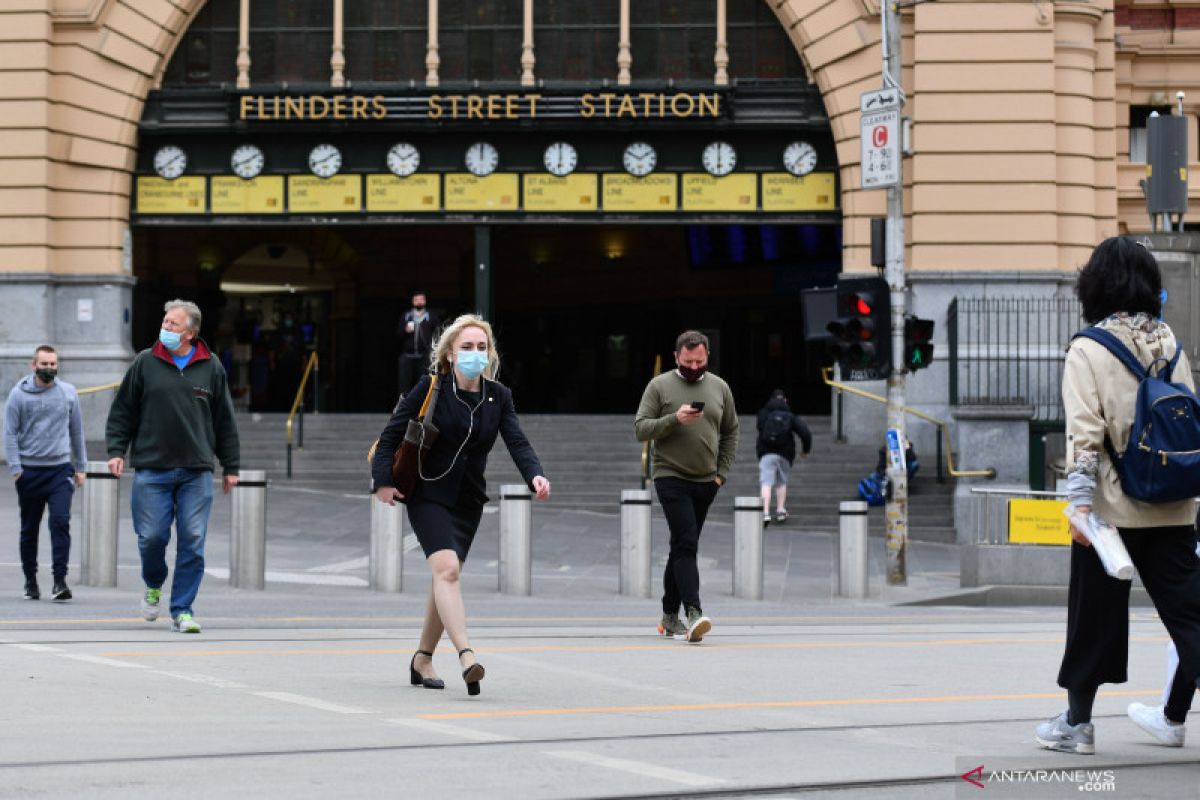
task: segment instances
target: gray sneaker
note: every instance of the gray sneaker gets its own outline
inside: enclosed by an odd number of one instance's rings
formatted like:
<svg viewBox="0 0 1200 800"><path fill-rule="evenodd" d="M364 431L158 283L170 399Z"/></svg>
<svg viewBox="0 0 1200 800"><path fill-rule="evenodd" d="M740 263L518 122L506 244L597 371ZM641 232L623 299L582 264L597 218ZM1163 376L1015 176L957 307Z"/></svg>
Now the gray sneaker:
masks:
<svg viewBox="0 0 1200 800"><path fill-rule="evenodd" d="M173 618L173 631L184 634L197 634L201 632L201 627L194 619L192 613L183 612Z"/></svg>
<svg viewBox="0 0 1200 800"><path fill-rule="evenodd" d="M1039 724L1036 730L1036 740L1044 748L1057 751L1080 754L1095 754L1093 723L1082 723L1072 726L1067 723L1067 711L1057 717L1046 722Z"/></svg>
<svg viewBox="0 0 1200 800"><path fill-rule="evenodd" d="M156 589L147 587L141 602L140 610L144 619L149 622L156 621L160 613L161 589Z"/></svg>
<svg viewBox="0 0 1200 800"><path fill-rule="evenodd" d="M687 610L687 616L686 639L689 643L697 643L701 641L705 635L711 630L712 624L710 619L702 615L699 609L690 606Z"/></svg>
<svg viewBox="0 0 1200 800"><path fill-rule="evenodd" d="M664 613L658 627L658 633L665 638L685 638L687 634L687 627L679 617L677 613L673 614L668 614Z"/></svg>

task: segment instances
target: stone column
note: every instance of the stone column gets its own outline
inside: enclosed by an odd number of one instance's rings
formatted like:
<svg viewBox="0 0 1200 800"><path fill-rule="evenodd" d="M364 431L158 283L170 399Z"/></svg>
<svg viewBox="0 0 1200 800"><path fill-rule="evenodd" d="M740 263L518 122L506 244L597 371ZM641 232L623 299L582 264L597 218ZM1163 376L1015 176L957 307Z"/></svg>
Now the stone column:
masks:
<svg viewBox="0 0 1200 800"><path fill-rule="evenodd" d="M524 0L523 17L523 37L521 61L522 72L521 81L522 86L535 86L534 66L536 62L534 50L533 0Z"/></svg>
<svg viewBox="0 0 1200 800"><path fill-rule="evenodd" d="M956 423L954 450L956 468L967 471L991 468L996 470L996 478L959 478L955 486L954 515L959 544L974 544L980 534L979 527L983 518L984 499L969 492L973 488L1029 490L1029 424L1035 411L1032 405L958 406L951 411ZM993 530L1006 519L1003 510L1007 506L1002 502L992 501L987 519Z"/></svg>
<svg viewBox="0 0 1200 800"><path fill-rule="evenodd" d="M333 0L333 38L332 51L330 63L331 67L331 86L335 88L343 88L346 82L344 75L345 60L344 53L344 0Z"/></svg>
<svg viewBox="0 0 1200 800"><path fill-rule="evenodd" d="M716 19L716 36L714 61L715 69L714 84L720 86L728 85L729 81L728 70L729 59L727 47L727 0L717 0Z"/></svg>
<svg viewBox="0 0 1200 800"><path fill-rule="evenodd" d="M631 85L631 68L632 62L630 32L630 0L620 0L620 21L618 51L617 61L618 67L617 85Z"/></svg>
<svg viewBox="0 0 1200 800"><path fill-rule="evenodd" d="M241 89L250 88L250 77L249 72L251 64L249 38L249 20L250 0L240 0L239 9L239 36L236 63L237 74L236 81L236 87Z"/></svg>
<svg viewBox="0 0 1200 800"><path fill-rule="evenodd" d="M440 64L438 40L438 0L428 0L428 20L427 24L428 30L426 64L427 72L425 84L430 87L437 87L439 83L439 70Z"/></svg>

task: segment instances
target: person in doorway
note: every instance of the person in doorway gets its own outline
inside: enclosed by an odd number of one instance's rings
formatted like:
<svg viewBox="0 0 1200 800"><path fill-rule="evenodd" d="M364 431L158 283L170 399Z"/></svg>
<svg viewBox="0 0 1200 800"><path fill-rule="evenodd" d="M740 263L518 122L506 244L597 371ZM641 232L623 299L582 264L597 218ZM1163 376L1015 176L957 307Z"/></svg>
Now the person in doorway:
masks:
<svg viewBox="0 0 1200 800"><path fill-rule="evenodd" d="M699 642L711 630L711 620L702 613L697 557L698 544L707 512L733 466L738 440L738 420L732 393L727 383L707 368L710 353L708 337L691 329L678 336L674 354L677 368L653 378L644 390L634 423L636 440L653 442L652 466L655 488L670 530L669 555L664 574L663 614L658 631L664 636ZM681 605L686 619L679 619Z"/></svg>
<svg viewBox="0 0 1200 800"><path fill-rule="evenodd" d="M193 607L204 573L204 549L213 491L213 456L224 468L223 489L226 494L238 483L240 445L225 369L200 337L201 310L192 302L177 299L167 302L157 343L138 354L125 374L109 412L106 433L109 471L118 478L124 473L126 452L135 471L131 499L133 522L138 539L144 585L141 613L146 621L154 622L160 614L161 589L169 573L165 555L173 521L177 532L175 572L169 605L175 632L194 634L202 630L193 615Z"/></svg>
<svg viewBox="0 0 1200 800"><path fill-rule="evenodd" d="M419 476L411 497L403 497L394 486L391 467L409 421L417 417L433 378L426 374L396 408L381 435L371 467L375 498L382 503L406 502L409 520L425 555L433 576L418 648L410 663L410 683L432 689L445 688L433 669L432 657L444 631L456 648L468 694L477 695L485 672L470 646L459 576L479 525L487 497L484 475L488 457L499 434L523 477L539 501L549 499L551 488L536 454L521 429L510 389L495 380L500 364L495 340L490 324L477 315L461 315L443 331L433 346L434 359L439 375L439 398L435 408L426 411L440 435L419 462Z"/></svg>
<svg viewBox="0 0 1200 800"><path fill-rule="evenodd" d="M38 538L43 514L48 507L52 558L52 601L72 600L72 593L66 583L70 546L70 513L74 488L83 486L87 459L80 405L74 386L57 378L59 364L56 349L49 345L42 345L36 349L32 363L33 373L25 377L11 390L5 406L5 456L17 490L21 518L19 550L25 580L24 595L25 600L39 600L41 595L37 579Z"/></svg>
<svg viewBox="0 0 1200 800"><path fill-rule="evenodd" d="M793 414L783 389L776 389L758 413L757 424L756 454L759 464L761 494L763 503L763 524L768 525L772 519L770 509L772 490L775 496L775 521L781 523L789 516L785 505L789 474L797 455L794 437L799 436L802 446L800 458L807 459L812 447L812 436L808 427L798 415Z"/></svg>
<svg viewBox="0 0 1200 800"><path fill-rule="evenodd" d="M1091 511L1115 527L1179 654L1181 672L1193 687L1200 672L1200 561L1194 549L1194 501L1148 503L1135 499L1124 492L1111 453L1125 453L1131 434L1139 382L1104 345L1087 338L1076 338L1067 350L1062 387L1067 433L1075 451L1068 467L1067 489L1072 537L1066 644L1057 683L1067 691L1068 710L1038 726L1034 735L1041 747L1064 752L1094 754L1096 737L1090 714L1099 685L1127 681L1130 582L1109 577L1085 535ZM1075 286L1085 321L1116 337L1145 368L1158 360L1179 357L1171 379L1192 388L1191 368L1171 329L1159 319L1161 275L1153 255L1128 237L1112 237L1097 245Z"/></svg>
<svg viewBox="0 0 1200 800"><path fill-rule="evenodd" d="M399 363L399 394L403 395L409 392L424 372L428 370L437 322L435 315L427 308L427 297L424 291L418 290L411 294L411 308L405 312L399 323L398 334L401 340L401 351Z"/></svg>

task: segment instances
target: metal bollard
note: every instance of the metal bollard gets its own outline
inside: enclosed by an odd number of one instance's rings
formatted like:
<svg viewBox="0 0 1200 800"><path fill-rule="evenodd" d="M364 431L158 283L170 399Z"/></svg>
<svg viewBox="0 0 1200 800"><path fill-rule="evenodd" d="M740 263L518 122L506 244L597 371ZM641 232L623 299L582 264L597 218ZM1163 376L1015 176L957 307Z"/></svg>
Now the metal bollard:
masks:
<svg viewBox="0 0 1200 800"><path fill-rule="evenodd" d="M520 484L504 484L500 488L499 575L499 591L506 594L531 595L531 552L532 494L527 486Z"/></svg>
<svg viewBox="0 0 1200 800"><path fill-rule="evenodd" d="M619 594L647 598L651 596L651 492L647 490L622 490L620 503L621 525L621 543L619 585Z"/></svg>
<svg viewBox="0 0 1200 800"><path fill-rule="evenodd" d="M109 472L106 461L87 461L85 467L87 479L83 487L82 518L81 578L84 586L117 587L117 577L119 493L120 481Z"/></svg>
<svg viewBox="0 0 1200 800"><path fill-rule="evenodd" d="M404 506L398 503L393 506L377 501L373 495L368 495L371 507L369 568L369 585L371 589L384 592L401 592L403 587Z"/></svg>
<svg viewBox="0 0 1200 800"><path fill-rule="evenodd" d="M763 503L759 496L735 496L734 512L733 595L740 598L758 600L763 599Z"/></svg>
<svg viewBox="0 0 1200 800"><path fill-rule="evenodd" d="M241 470L238 483L231 491L230 585L237 588L261 590L265 588L266 483L266 473L262 470Z"/></svg>
<svg viewBox="0 0 1200 800"><path fill-rule="evenodd" d="M839 506L839 537L837 553L838 596L860 599L867 597L868 582L867 578L868 556L868 504L863 501L842 501Z"/></svg>

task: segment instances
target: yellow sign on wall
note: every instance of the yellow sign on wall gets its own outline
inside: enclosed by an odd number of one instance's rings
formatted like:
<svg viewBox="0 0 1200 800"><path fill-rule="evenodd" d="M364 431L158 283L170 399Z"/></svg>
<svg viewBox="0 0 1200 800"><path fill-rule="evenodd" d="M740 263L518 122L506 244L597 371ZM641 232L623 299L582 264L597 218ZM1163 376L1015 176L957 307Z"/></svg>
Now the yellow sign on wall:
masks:
<svg viewBox="0 0 1200 800"><path fill-rule="evenodd" d="M605 211L616 212L633 212L637 211L650 212L671 212L677 210L677 174L654 174L641 178L620 174L605 174L603 178L603 205Z"/></svg>
<svg viewBox="0 0 1200 800"><path fill-rule="evenodd" d="M248 180L233 176L215 176L211 178L212 205L212 213L247 214L278 214L284 212L284 180L282 176L261 176Z"/></svg>
<svg viewBox="0 0 1200 800"><path fill-rule="evenodd" d="M1010 499L1009 504L1009 543L1067 545L1071 543L1067 517L1063 514L1068 502L1048 499Z"/></svg>
<svg viewBox="0 0 1200 800"><path fill-rule="evenodd" d="M189 176L168 180L156 177L137 177L137 212L141 214L204 214L206 210L206 179L201 176Z"/></svg>
<svg viewBox="0 0 1200 800"><path fill-rule="evenodd" d="M468 174L446 174L445 179L445 211L518 211L518 176L514 174L495 174L484 177L479 177Z"/></svg>
<svg viewBox="0 0 1200 800"><path fill-rule="evenodd" d="M435 212L440 210L441 202L441 184L438 174L416 174L406 177L400 177L389 174L374 174L367 176L367 210L373 212Z"/></svg>
<svg viewBox="0 0 1200 800"><path fill-rule="evenodd" d="M288 175L288 210L292 213L350 213L362 211L362 183L360 175L338 175L325 179L310 175Z"/></svg>
<svg viewBox="0 0 1200 800"><path fill-rule="evenodd" d="M596 175L584 174L574 174L563 177L546 174L528 174L523 176L524 209L528 211L545 212L581 212L596 211L598 207L598 183Z"/></svg>
<svg viewBox="0 0 1200 800"><path fill-rule="evenodd" d="M838 200L834 173L813 173L799 178L787 173L764 173L762 177L762 211L773 212L827 211L836 211Z"/></svg>
<svg viewBox="0 0 1200 800"><path fill-rule="evenodd" d="M732 174L721 178L706 174L684 174L683 179L683 211L707 211L718 212L729 211L756 212L758 203L757 174Z"/></svg>

